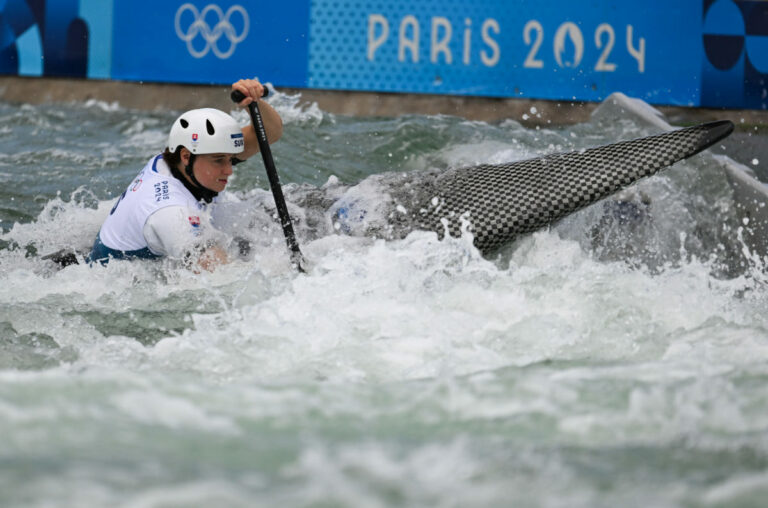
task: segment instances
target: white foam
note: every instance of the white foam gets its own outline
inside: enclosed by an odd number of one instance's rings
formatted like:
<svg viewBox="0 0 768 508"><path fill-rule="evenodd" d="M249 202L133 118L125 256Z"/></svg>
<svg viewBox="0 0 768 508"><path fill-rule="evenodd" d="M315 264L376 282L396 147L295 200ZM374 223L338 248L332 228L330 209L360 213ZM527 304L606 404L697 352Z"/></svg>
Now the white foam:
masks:
<svg viewBox="0 0 768 508"><path fill-rule="evenodd" d="M93 99L89 99L85 101L84 106L87 108L96 108L104 112L111 113L121 111L121 107L118 101L107 102L102 100Z"/></svg>
<svg viewBox="0 0 768 508"><path fill-rule="evenodd" d="M758 499L765 499L768 495L768 473L757 473L753 474L743 474L721 481L705 490L701 498L707 506L737 506L743 504L746 506L753 505L752 501Z"/></svg>
<svg viewBox="0 0 768 508"><path fill-rule="evenodd" d="M599 105L592 113L591 117L596 120L603 118L610 119L623 118L629 115L633 122L640 122L657 127L663 130L672 130L673 128L666 120L664 116L661 112L642 100L636 98L632 98L620 92L614 92Z"/></svg>
<svg viewBox="0 0 768 508"><path fill-rule="evenodd" d="M590 506L634 502L656 507L673 498L713 504L756 499L763 477L748 471L724 475L711 464L713 454L737 460L742 449L761 457L768 449L764 434L768 421L762 387L768 350L764 264L752 257L736 276L718 276L709 247L694 249L698 227L712 233L727 217L729 202L722 193L696 184L697 173L718 188L710 158L701 157L677 168L678 176L656 179L647 187L655 208L654 225L675 238L676 258L655 268L601 259L584 234L600 221L601 209L587 210L575 220L523 238L491 259L482 258L468 237L438 241L434 233L416 232L399 241L331 235L301 243L310 271L300 275L291 267L281 231L268 215L270 195L264 190L240 191L226 200L233 235L247 219L255 245L253 256L210 273L196 274L164 262L114 262L105 267L71 266L56 272L24 247L88 246L114 200L99 201L84 190L48 201L36 221L16 225L0 239L19 246L0 251L0 323L7 332L0 353L23 351L48 359L35 370L0 369L0 429L9 458L54 465L35 470L13 490L0 478L1 490L29 497L31 505L81 506L85 504L143 506L207 502L246 506L255 498L267 505L314 504L387 505L394 498L411 505L474 504L517 504ZM510 133L484 124L490 135L430 152L426 158L441 166L456 167L477 161L498 162L568 148L573 130ZM724 479L702 492L693 479L674 478L654 466L669 459L668 453ZM575 143L594 144L647 127L612 117L617 129L580 125ZM352 198L384 200L373 179ZM139 129L125 128L128 137L158 134L150 119ZM297 114L294 126L312 128L317 116ZM605 470L616 476L615 492L604 491ZM326 187L341 196L347 190L331 177ZM468 128L439 119L440 129ZM686 205L710 199L700 210Z"/></svg>
<svg viewBox="0 0 768 508"><path fill-rule="evenodd" d="M191 401L184 398L172 396L166 393L162 393L154 389L138 391L137 390L122 392L112 397L113 404L129 419L141 424L158 425L174 429L190 428L214 432L218 434L240 434L239 428L230 419L205 411Z"/></svg>
<svg viewBox="0 0 768 508"><path fill-rule="evenodd" d="M322 111L315 102L308 103L302 100L300 92L293 95L278 91L267 84L270 89L270 94L265 100L279 113L285 125L293 125L311 127L315 127L324 121L334 122L334 118L332 114ZM232 115L239 120L241 124L246 125L251 121L246 110L239 108L231 111Z"/></svg>

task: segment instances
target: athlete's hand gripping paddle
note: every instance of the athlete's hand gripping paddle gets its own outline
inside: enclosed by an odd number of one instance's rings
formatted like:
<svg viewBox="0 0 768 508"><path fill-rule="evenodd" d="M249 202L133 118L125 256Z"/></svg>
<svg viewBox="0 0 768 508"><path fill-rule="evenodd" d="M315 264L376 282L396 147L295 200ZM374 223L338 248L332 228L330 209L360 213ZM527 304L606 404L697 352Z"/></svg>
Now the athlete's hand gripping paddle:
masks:
<svg viewBox="0 0 768 508"><path fill-rule="evenodd" d="M284 235L291 254L291 262L300 272L304 273L306 262L300 250L294 231L272 155L263 122L256 100L247 105L257 138L260 150ZM247 97L237 89L231 92L232 102L239 103Z"/></svg>

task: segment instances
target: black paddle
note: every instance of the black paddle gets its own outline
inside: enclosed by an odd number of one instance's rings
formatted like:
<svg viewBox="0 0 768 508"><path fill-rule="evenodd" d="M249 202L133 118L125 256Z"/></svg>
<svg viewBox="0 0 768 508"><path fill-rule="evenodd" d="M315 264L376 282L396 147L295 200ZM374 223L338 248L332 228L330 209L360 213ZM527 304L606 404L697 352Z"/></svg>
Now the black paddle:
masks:
<svg viewBox="0 0 768 508"><path fill-rule="evenodd" d="M300 272L305 273L305 260L299 248L280 183L279 178L272 156L271 151L260 112L255 100L248 105L248 107L252 123L254 127L265 168L287 245L291 253L291 262ZM244 94L238 90L234 90L231 94L232 101L238 103L246 98ZM268 92L266 87L264 97Z"/></svg>

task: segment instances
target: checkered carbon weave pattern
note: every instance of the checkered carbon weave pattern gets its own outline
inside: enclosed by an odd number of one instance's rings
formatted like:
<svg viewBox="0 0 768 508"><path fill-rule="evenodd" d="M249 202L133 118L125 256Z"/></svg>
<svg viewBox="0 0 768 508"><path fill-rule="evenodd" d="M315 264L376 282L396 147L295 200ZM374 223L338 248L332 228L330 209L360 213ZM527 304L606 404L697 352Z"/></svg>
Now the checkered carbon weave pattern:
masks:
<svg viewBox="0 0 768 508"><path fill-rule="evenodd" d="M419 228L435 231L442 237L446 229L453 236L460 236L463 223L474 235L474 244L482 251L487 252L499 247L520 235L540 229L627 186L703 149L730 133L722 133L725 121L682 129L659 135L578 151L500 165L484 165L456 170L440 177L435 185L437 192L423 208L417 220Z"/></svg>

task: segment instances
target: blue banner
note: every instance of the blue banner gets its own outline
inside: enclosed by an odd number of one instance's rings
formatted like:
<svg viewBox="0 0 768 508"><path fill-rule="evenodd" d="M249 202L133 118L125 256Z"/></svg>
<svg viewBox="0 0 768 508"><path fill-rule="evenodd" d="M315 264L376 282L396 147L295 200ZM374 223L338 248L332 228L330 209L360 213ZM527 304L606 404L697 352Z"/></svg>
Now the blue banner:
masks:
<svg viewBox="0 0 768 508"><path fill-rule="evenodd" d="M622 0L608 0L531 2L527 0L299 0L288 2L249 0L0 0L0 73L30 76L65 76L142 81L225 84L239 78L256 76L277 86L324 89L600 101L616 90L655 104L768 109L768 0L647 0L640 5Z"/></svg>
<svg viewBox="0 0 768 508"><path fill-rule="evenodd" d="M634 3L620 0L596 2L515 2L492 0L437 0L416 2L407 0L340 2L333 0L314 0L311 20L310 87L372 90L556 99L599 100L616 90L650 101L693 105L699 102L699 82L702 54L700 27L693 21L702 17L701 0L645 0L641 9Z"/></svg>
<svg viewBox="0 0 768 508"><path fill-rule="evenodd" d="M308 11L303 1L297 6L288 2L222 0L212 2L208 0L196 1L117 0L115 4L114 46L113 52L112 77L116 79L183 82L188 83L230 83L239 78L257 76L264 80L278 82L283 86L306 87L308 51Z"/></svg>
<svg viewBox="0 0 768 508"><path fill-rule="evenodd" d="M702 96L698 106L768 109L768 1L757 1L705 0L707 7L703 20L702 33L702 40L705 56L702 62Z"/></svg>

